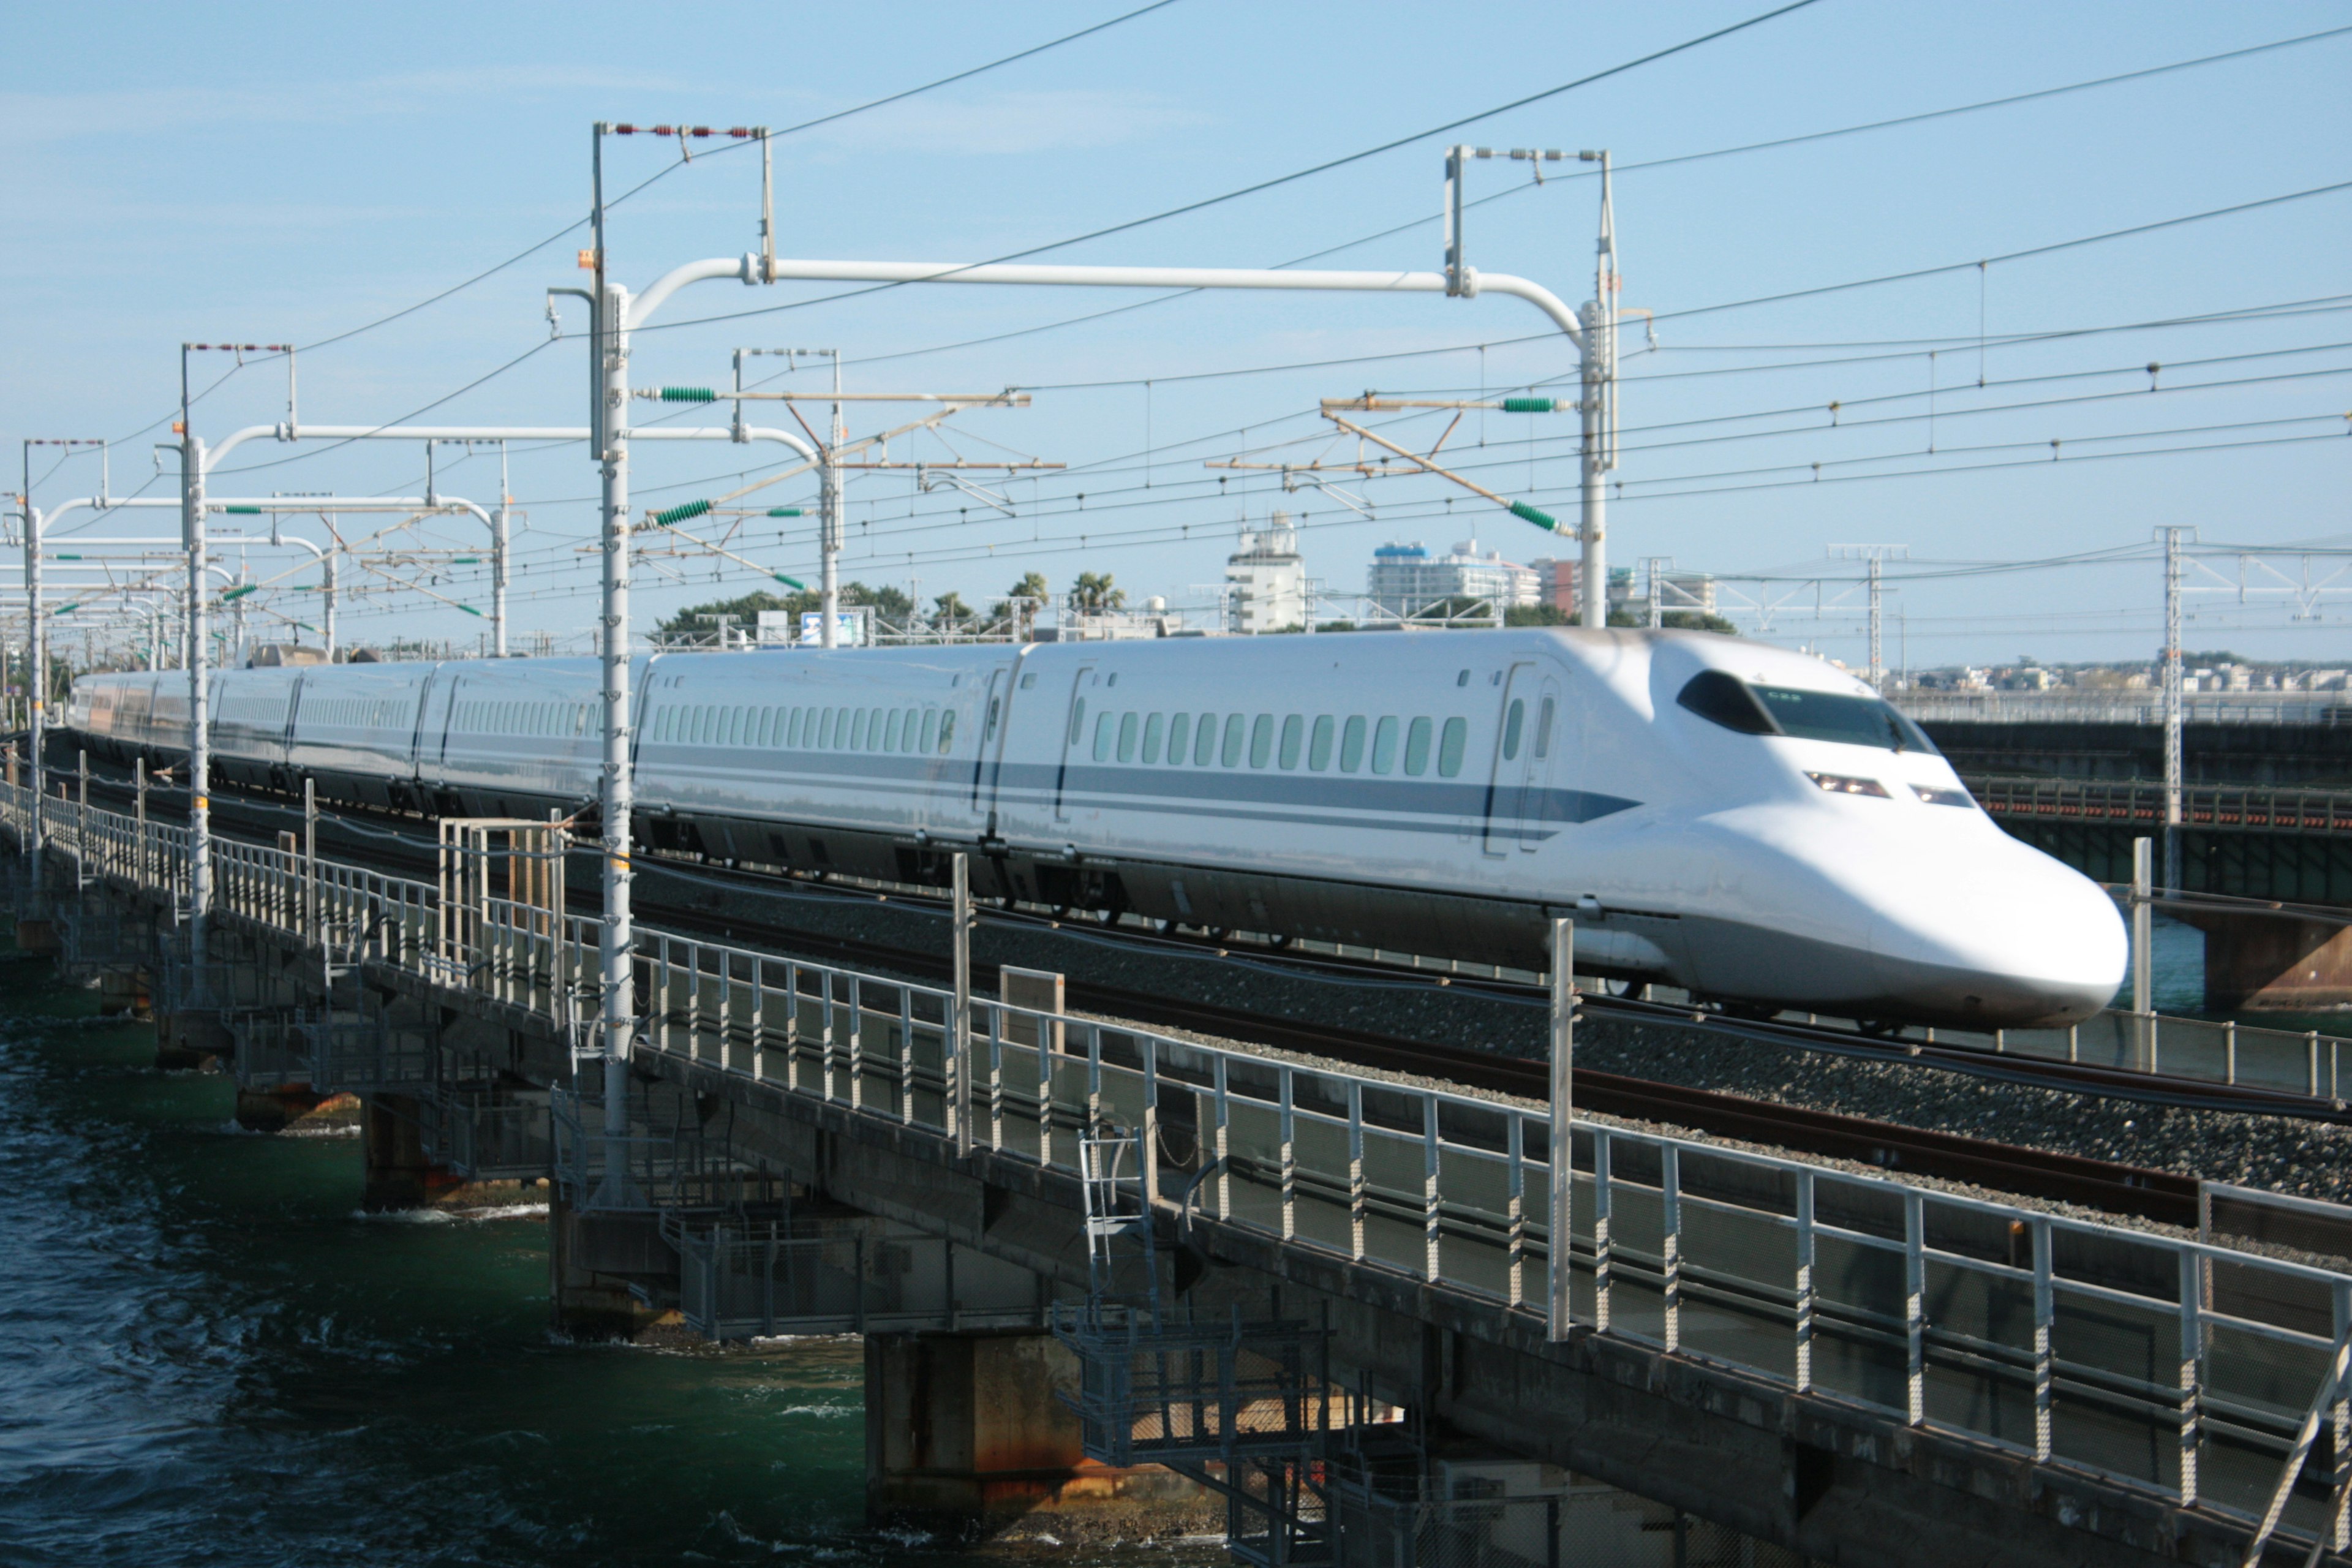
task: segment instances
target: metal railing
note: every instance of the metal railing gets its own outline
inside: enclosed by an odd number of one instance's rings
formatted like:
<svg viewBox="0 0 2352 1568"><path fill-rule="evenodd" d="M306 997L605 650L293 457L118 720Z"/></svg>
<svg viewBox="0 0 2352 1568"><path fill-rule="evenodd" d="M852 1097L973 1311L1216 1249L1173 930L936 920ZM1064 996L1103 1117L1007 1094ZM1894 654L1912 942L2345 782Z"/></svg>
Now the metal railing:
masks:
<svg viewBox="0 0 2352 1568"><path fill-rule="evenodd" d="M1949 691L1913 689L1895 693L1892 700L1906 715L1923 723L1962 721L2114 723L2159 727L2165 721L2160 691ZM2331 726L2352 726L2352 692L2340 689L2316 692L2266 691L2185 693L2181 701L2184 721L2194 724L2289 724Z"/></svg>
<svg viewBox="0 0 2352 1568"><path fill-rule="evenodd" d="M2160 1497L2348 1544L2341 1501L2352 1480L2352 1445L2315 1443L2319 1427L2352 1425L2352 1273L1647 1131L1578 1121L1569 1171L1554 1171L1547 1106L1401 1083L974 997L961 1037L948 990L642 929L635 961L649 1049L767 1084L843 1113L929 1132L956 1148L1077 1176L1082 1142L1131 1131L1144 1152L1133 1184L1143 1206L1181 1221L1215 1222L1445 1289L1545 1322L1558 1268L1568 1321L1677 1354L1739 1367L1784 1387L2123 1480ZM446 964L431 952L434 889L323 864L313 869L373 958L554 1017L592 970L596 922L573 917L559 937L515 921L480 963ZM649 1208L740 1205L777 1183L667 1132L605 1139L590 1108L559 1091L551 1110L558 1178L583 1197L602 1185ZM225 845L218 879L224 908L299 935L302 900L283 852ZM81 812L58 817L60 851L87 853L116 829ZM1549 1194L1569 1183L1572 1234L1551 1235ZM0 795L0 826L23 804Z"/></svg>
<svg viewBox="0 0 2352 1568"><path fill-rule="evenodd" d="M1994 816L2105 823L2151 830L2166 823L2166 790L2161 781L2079 779L1971 773L1964 780L1980 805ZM2181 792L2181 826L2193 829L2352 836L2352 791L2267 786L2262 785L2186 785Z"/></svg>
<svg viewBox="0 0 2352 1568"><path fill-rule="evenodd" d="M2345 1542L2340 1510L2295 1486L2312 1446L2295 1447L2305 1418L2352 1422L2339 1352L2352 1334L2352 1274L1649 1132L1581 1122L1575 1127L1569 1297L1573 1320L1603 1332L1746 1369L1794 1388L2121 1479L2259 1522L2275 1505L2288 1525ZM1383 1081L975 998L969 1042L950 1040L946 991L657 933L647 933L640 961L656 1048L834 1106L1076 1176L1081 1142L1115 1128L1142 1129L1144 1200L1541 1315L1552 1258L1546 1108ZM2327 1490L2352 1481L2352 1450L2329 1451Z"/></svg>

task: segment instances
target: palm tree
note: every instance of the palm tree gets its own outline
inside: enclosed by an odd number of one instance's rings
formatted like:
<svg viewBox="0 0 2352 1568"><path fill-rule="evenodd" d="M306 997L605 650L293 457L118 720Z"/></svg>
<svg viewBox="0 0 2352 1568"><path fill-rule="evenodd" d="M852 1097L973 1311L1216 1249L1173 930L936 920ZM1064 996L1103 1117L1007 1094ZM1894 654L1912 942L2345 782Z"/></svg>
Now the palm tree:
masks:
<svg viewBox="0 0 2352 1568"><path fill-rule="evenodd" d="M1125 592L1115 587L1113 574L1080 573L1077 577L1072 594L1073 607L1086 612L1097 613L1117 610L1124 606Z"/></svg>

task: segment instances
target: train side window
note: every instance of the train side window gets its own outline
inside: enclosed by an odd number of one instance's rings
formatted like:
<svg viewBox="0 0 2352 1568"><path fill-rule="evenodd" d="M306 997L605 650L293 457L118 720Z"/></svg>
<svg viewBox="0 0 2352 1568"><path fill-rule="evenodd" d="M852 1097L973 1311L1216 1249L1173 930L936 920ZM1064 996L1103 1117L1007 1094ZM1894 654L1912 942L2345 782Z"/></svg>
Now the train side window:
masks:
<svg viewBox="0 0 2352 1568"><path fill-rule="evenodd" d="M1170 765L1180 765L1185 759L1190 742L1191 714L1180 711L1171 717L1168 733L1166 756Z"/></svg>
<svg viewBox="0 0 2352 1568"><path fill-rule="evenodd" d="M848 722L843 733L846 735L841 749L854 751L864 750L866 710L861 708L847 710Z"/></svg>
<svg viewBox="0 0 2352 1568"><path fill-rule="evenodd" d="M938 752L942 755L950 754L952 747L955 721L955 714L952 709L942 712L938 744Z"/></svg>
<svg viewBox="0 0 2352 1568"><path fill-rule="evenodd" d="M1286 771L1296 769L1299 762L1305 728L1303 716L1292 713L1285 718L1281 730L1277 761L1280 768Z"/></svg>
<svg viewBox="0 0 2352 1568"><path fill-rule="evenodd" d="M771 710L772 717L770 743L773 749L783 749L787 743L787 736L793 710L788 707L779 706Z"/></svg>
<svg viewBox="0 0 2352 1568"><path fill-rule="evenodd" d="M1547 696L1540 703L1534 741L1534 756L1539 760L1548 757L1555 712L1554 700Z"/></svg>
<svg viewBox="0 0 2352 1568"><path fill-rule="evenodd" d="M881 749L887 752L895 752L900 751L905 720L904 710L894 708L888 712L886 740Z"/></svg>
<svg viewBox="0 0 2352 1568"><path fill-rule="evenodd" d="M1405 771L1408 775L1419 776L1426 772L1428 766L1433 724L1429 718L1417 718L1412 720L1407 733L1405 751Z"/></svg>
<svg viewBox="0 0 2352 1568"><path fill-rule="evenodd" d="M1505 761L1517 760L1522 739L1525 716L1524 700L1514 698L1508 705L1505 720L1502 752Z"/></svg>
<svg viewBox="0 0 2352 1568"><path fill-rule="evenodd" d="M813 732L809 743L815 749L831 749L833 742L835 710L831 707L814 710L811 726Z"/></svg>
<svg viewBox="0 0 2352 1568"><path fill-rule="evenodd" d="M867 749L872 752L884 749L886 710L878 707L869 710L869 727L867 734Z"/></svg>
<svg viewBox="0 0 2352 1568"><path fill-rule="evenodd" d="M1466 720L1456 717L1446 720L1442 730L1439 745L1439 773L1444 777L1456 777L1461 771L1466 748Z"/></svg>
<svg viewBox="0 0 2352 1568"><path fill-rule="evenodd" d="M773 709L761 709L757 710L759 716L755 742L760 747L764 748L768 746L773 725Z"/></svg>
<svg viewBox="0 0 2352 1568"><path fill-rule="evenodd" d="M1038 676L1034 672L1024 673L1021 679L1020 685L1023 689L1032 689L1035 684Z"/></svg>
<svg viewBox="0 0 2352 1568"><path fill-rule="evenodd" d="M1001 715L1002 699L992 696L989 701L982 740L992 738L995 734Z"/></svg>
<svg viewBox="0 0 2352 1568"><path fill-rule="evenodd" d="M935 750L936 738L939 731L940 709L927 709L924 716L919 750L926 754Z"/></svg>
<svg viewBox="0 0 2352 1568"><path fill-rule="evenodd" d="M1083 733L1086 700L1082 696L1074 700L1068 735L1065 744L1069 747L1076 747ZM1034 679L1034 676L1024 678L1024 689Z"/></svg>
<svg viewBox="0 0 2352 1568"><path fill-rule="evenodd" d="M1093 736L1092 753L1094 760L1099 762L1108 759L1113 740L1112 715L1108 710L1097 714Z"/></svg>
<svg viewBox="0 0 2352 1568"><path fill-rule="evenodd" d="M1117 737L1117 760L1122 763L1131 763L1134 759L1139 731L1138 715L1130 710L1121 714Z"/></svg>
<svg viewBox="0 0 2352 1568"><path fill-rule="evenodd" d="M1237 713L1227 716L1225 721L1219 760L1224 767L1238 766L1241 758L1244 731L1244 717Z"/></svg>
<svg viewBox="0 0 2352 1568"><path fill-rule="evenodd" d="M1343 773L1353 773L1361 766L1365 746L1368 726L1364 716L1350 716L1346 721L1342 733L1340 753L1340 768Z"/></svg>
<svg viewBox="0 0 2352 1568"><path fill-rule="evenodd" d="M1394 770L1400 730L1399 721L1393 717L1382 717L1375 729L1372 749L1371 770L1375 774L1388 774Z"/></svg>
<svg viewBox="0 0 2352 1568"><path fill-rule="evenodd" d="M1148 717L1144 725L1140 762L1148 765L1158 763L1164 736L1164 715L1155 712Z"/></svg>
<svg viewBox="0 0 2352 1568"><path fill-rule="evenodd" d="M795 707L788 710L784 744L791 748L799 749L803 745L804 708Z"/></svg>
<svg viewBox="0 0 2352 1568"><path fill-rule="evenodd" d="M1217 726L1213 713L1202 713L1198 721L1192 756L1193 766L1207 766L1214 754L1217 735Z"/></svg>
<svg viewBox="0 0 2352 1568"><path fill-rule="evenodd" d="M1316 719L1308 746L1308 766L1311 771L1318 772L1327 771L1330 764L1335 728L1334 716L1323 715Z"/></svg>
<svg viewBox="0 0 2352 1568"><path fill-rule="evenodd" d="M1265 767L1271 754L1275 731L1272 715L1263 713L1255 717L1252 729L1250 746L1250 766L1255 769Z"/></svg>

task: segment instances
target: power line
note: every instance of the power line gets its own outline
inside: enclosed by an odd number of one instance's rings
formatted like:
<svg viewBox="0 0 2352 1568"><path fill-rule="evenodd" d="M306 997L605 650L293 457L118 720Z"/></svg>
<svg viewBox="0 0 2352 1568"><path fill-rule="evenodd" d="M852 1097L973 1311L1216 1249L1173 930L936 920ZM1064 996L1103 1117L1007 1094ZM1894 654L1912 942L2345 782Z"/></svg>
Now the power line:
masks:
<svg viewBox="0 0 2352 1568"><path fill-rule="evenodd" d="M2352 189L2351 180L1979 258L1708 305L1655 313L1654 320L1663 321L1930 277L2053 254L2075 248L2300 201Z"/></svg>
<svg viewBox="0 0 2352 1568"><path fill-rule="evenodd" d="M964 265L973 267L1014 261L1106 237L1204 210L1356 163L1538 102L1543 101L1696 48L1813 5L1817 0L1792 0L1773 9L1525 97L1367 148L1215 195L1071 237ZM669 330L782 312L906 287L903 283L893 282L842 291L811 300L646 326L638 331ZM924 280L936 281L955 276L951 269Z"/></svg>

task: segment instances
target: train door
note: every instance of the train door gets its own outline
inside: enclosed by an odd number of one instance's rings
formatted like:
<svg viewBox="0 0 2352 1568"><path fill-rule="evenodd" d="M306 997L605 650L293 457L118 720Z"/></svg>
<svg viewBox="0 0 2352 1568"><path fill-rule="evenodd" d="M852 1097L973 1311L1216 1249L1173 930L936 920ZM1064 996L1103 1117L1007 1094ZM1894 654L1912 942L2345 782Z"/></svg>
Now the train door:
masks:
<svg viewBox="0 0 2352 1568"><path fill-rule="evenodd" d="M1484 849L1490 857L1507 854L1516 841L1521 847L1530 847L1520 827L1535 801L1531 792L1539 786L1540 776L1535 733L1542 683L1532 662L1513 664L1504 683L1502 710L1486 803Z"/></svg>
<svg viewBox="0 0 2352 1568"><path fill-rule="evenodd" d="M1072 760L1085 741L1087 704L1096 689L1097 679L1097 667L1090 664L1079 667L1073 681L1062 750L1056 770L1054 812L1056 821L1066 821L1069 816L1066 790L1066 780Z"/></svg>
<svg viewBox="0 0 2352 1568"><path fill-rule="evenodd" d="M971 811L976 818L986 809L992 819L995 793L991 770L1001 775L1003 733L1007 727L1004 710L1011 685L1008 669L1002 668L990 671L977 710L979 729L971 784ZM989 779L985 793L988 804L983 807L983 778ZM990 819L983 831L993 833L995 824Z"/></svg>

